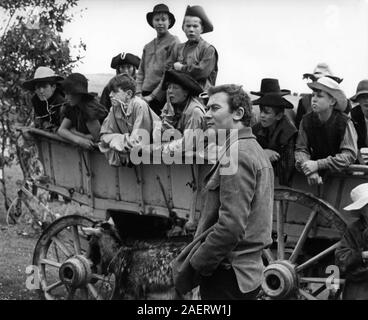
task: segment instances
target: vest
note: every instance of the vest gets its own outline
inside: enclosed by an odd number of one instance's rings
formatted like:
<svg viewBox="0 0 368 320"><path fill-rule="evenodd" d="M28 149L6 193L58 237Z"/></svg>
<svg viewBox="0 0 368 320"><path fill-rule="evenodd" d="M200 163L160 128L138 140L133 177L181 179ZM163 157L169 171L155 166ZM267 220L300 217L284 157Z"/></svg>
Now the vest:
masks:
<svg viewBox="0 0 368 320"><path fill-rule="evenodd" d="M335 156L340 150L340 145L345 133L348 119L347 114L334 110L333 111L329 119L324 123L321 122L315 112L308 113L303 118L303 128L306 133L308 141L312 161L325 158L329 156Z"/></svg>

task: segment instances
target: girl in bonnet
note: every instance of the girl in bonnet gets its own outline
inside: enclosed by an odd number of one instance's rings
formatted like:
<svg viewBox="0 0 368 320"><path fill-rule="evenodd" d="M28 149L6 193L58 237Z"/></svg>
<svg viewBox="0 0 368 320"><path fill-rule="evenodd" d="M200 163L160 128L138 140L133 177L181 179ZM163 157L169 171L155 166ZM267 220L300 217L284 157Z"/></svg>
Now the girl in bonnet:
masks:
<svg viewBox="0 0 368 320"><path fill-rule="evenodd" d="M355 222L349 225L342 239L339 247L335 253L336 263L341 272L345 274L346 281L343 293L343 299L352 300L368 300L368 183L365 183L358 186L351 191L351 199L354 202L343 209L346 210L357 216L358 218Z"/></svg>

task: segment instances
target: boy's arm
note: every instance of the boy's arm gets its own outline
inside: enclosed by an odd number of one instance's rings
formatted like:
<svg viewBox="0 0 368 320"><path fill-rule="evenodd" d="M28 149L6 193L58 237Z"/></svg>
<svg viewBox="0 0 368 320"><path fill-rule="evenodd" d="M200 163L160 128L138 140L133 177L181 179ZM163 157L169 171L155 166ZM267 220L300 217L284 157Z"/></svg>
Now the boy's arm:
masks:
<svg viewBox="0 0 368 320"><path fill-rule="evenodd" d="M349 166L350 164L354 163L357 158L358 151L357 142L357 134L353 124L349 118L343 139L340 145L340 152L334 156L330 156L326 158L317 160L318 170L325 169L332 171L340 171L345 168Z"/></svg>
<svg viewBox="0 0 368 320"><path fill-rule="evenodd" d="M310 155L308 145L308 138L303 126L303 119L300 124L299 131L295 148L295 162L296 160L295 166L297 170L302 172L300 165L304 163L306 161L310 160Z"/></svg>

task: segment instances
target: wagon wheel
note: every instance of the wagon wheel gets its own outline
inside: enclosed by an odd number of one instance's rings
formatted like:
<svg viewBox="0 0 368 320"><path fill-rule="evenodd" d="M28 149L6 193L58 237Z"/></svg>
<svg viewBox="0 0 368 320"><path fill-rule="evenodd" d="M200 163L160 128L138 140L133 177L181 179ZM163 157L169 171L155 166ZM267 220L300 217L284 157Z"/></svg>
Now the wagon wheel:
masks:
<svg viewBox="0 0 368 320"><path fill-rule="evenodd" d="M66 299L71 300L77 299L85 300L90 299L103 300L112 299L114 295L116 284L116 278L114 274L103 275L98 273L91 262L87 257L88 242L87 237L83 232L83 228L93 226L94 221L85 217L74 215L69 215L61 218L52 223L43 233L36 244L33 257L33 265L36 266L39 272L39 291L41 298L52 300L62 300Z"/></svg>
<svg viewBox="0 0 368 320"><path fill-rule="evenodd" d="M345 281L339 277L339 269L333 264L334 252L339 244L339 240L346 228L346 221L338 211L326 202L311 194L285 187L277 187L274 193L274 228L277 240L274 250L268 249L264 250L264 256L268 264L264 271L264 279L262 284L263 294L272 299L305 299L309 300L330 299L337 299L342 291L341 286ZM311 255L306 255L304 248L311 239L321 239L326 232L331 232L336 236L329 236L336 240L328 240L328 245L324 245L321 249ZM301 225L291 219L299 219L299 223L303 217L305 222ZM289 217L290 213L294 214L294 217Z"/></svg>

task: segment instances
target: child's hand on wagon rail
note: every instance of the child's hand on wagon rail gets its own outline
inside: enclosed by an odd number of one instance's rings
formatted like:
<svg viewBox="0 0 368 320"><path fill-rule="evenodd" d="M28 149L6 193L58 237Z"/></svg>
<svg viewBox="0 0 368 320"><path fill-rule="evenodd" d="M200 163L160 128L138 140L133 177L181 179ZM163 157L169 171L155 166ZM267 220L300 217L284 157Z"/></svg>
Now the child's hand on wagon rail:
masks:
<svg viewBox="0 0 368 320"><path fill-rule="evenodd" d="M265 152L267 156L271 162L278 161L280 157L280 154L277 152L273 150L269 149L264 149Z"/></svg>
<svg viewBox="0 0 368 320"><path fill-rule="evenodd" d="M92 140L87 139L80 137L79 136L76 142L79 146L85 149L92 150L94 148L95 144Z"/></svg>
<svg viewBox="0 0 368 320"><path fill-rule="evenodd" d="M317 185L323 184L323 181L321 177L318 173L314 172L316 173L313 173L308 176L307 175L307 180L309 185L314 185L319 184Z"/></svg>
<svg viewBox="0 0 368 320"><path fill-rule="evenodd" d="M307 176L312 175L310 174L314 173L318 171L318 165L317 161L307 160L309 161L305 161L301 166L302 169L304 174Z"/></svg>

